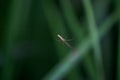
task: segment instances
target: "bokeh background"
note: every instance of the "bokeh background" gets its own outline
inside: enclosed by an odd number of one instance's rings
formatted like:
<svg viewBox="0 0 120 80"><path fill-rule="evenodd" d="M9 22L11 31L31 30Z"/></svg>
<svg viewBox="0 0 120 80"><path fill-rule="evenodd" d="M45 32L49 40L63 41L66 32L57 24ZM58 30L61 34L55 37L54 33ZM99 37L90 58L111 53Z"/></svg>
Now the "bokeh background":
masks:
<svg viewBox="0 0 120 80"><path fill-rule="evenodd" d="M0 80L120 80L120 0L0 0ZM58 38L58 34L62 36L66 40L63 42ZM67 47L66 43L70 45L73 48Z"/></svg>

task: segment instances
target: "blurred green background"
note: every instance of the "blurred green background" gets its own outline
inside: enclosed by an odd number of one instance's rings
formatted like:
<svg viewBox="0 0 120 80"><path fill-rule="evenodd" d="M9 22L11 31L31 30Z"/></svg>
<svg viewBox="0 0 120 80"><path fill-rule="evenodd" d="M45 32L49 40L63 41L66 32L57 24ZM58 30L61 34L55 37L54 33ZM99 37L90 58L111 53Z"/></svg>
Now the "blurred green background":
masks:
<svg viewBox="0 0 120 80"><path fill-rule="evenodd" d="M0 58L0 80L120 80L120 0L0 0ZM65 41L61 41L57 35L59 35L65 39ZM72 47L67 46L66 43Z"/></svg>

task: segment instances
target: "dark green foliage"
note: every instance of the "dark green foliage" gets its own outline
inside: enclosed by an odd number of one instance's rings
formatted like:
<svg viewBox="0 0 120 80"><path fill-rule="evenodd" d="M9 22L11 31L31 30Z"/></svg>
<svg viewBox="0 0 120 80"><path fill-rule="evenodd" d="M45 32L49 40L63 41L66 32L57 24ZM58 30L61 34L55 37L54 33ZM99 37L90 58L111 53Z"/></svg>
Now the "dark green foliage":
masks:
<svg viewBox="0 0 120 80"><path fill-rule="evenodd" d="M0 80L120 80L120 49L119 51L120 45L120 39L119 41L120 33L120 23L120 0L111 1L113 0L1 0L0 3L0 61ZM69 45L71 45L74 49L71 49L64 44L64 42L60 41L57 36L58 34L65 38Z"/></svg>

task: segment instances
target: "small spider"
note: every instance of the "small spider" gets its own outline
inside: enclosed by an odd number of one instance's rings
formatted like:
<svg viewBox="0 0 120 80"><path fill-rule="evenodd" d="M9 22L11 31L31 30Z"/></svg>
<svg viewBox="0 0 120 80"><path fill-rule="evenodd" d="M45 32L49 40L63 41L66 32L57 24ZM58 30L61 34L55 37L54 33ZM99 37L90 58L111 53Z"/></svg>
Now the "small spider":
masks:
<svg viewBox="0 0 120 80"><path fill-rule="evenodd" d="M56 36L67 46L72 49L74 48L66 41L70 41L71 40L67 40L64 38L59 34Z"/></svg>

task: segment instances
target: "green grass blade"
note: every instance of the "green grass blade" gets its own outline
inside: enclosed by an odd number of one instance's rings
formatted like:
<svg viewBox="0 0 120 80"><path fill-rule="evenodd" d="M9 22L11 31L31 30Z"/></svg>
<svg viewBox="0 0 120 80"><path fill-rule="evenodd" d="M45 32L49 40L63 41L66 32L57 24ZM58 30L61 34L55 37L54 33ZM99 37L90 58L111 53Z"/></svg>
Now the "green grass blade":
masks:
<svg viewBox="0 0 120 80"><path fill-rule="evenodd" d="M78 21L76 14L75 16L75 11L70 1L71 0L60 0L61 5L62 9L65 19L66 20L69 27L74 35L77 42L78 43L80 43L81 39L82 40L84 32L82 28L81 27L79 20Z"/></svg>
<svg viewBox="0 0 120 80"><path fill-rule="evenodd" d="M69 27L74 35L77 43L79 44L83 38L84 34L84 31L81 26L83 25L80 25L80 21L78 20L76 15L75 12L75 11L72 5L70 0L60 0L61 5L63 12L65 18L67 22ZM92 76L92 80L94 80L96 76L95 77L94 71L92 67L93 66L88 64L92 64L90 61L91 58L90 55L88 56L86 56L84 60L87 70L90 74Z"/></svg>
<svg viewBox="0 0 120 80"><path fill-rule="evenodd" d="M96 76L98 76L97 80L104 80L104 71L103 64L102 55L100 47L100 41L99 43L98 33L97 26L95 21L95 17L92 7L90 0L83 0L83 2L85 10L88 23L88 27L90 32L90 35L93 43L94 53L95 51L94 55L96 64L96 67L98 75Z"/></svg>
<svg viewBox="0 0 120 80"><path fill-rule="evenodd" d="M15 70L14 71L15 65L15 61L13 61L12 56L11 47L12 49L15 42L16 36L18 29L18 25L20 22L20 15L21 11L20 13L21 7L21 5L22 1L19 1L13 0L11 5L10 8L10 15L7 17L9 17L8 20L6 27L5 40L5 48L4 46L5 50L4 48L5 52L4 50L5 56L5 64L3 65L2 74L2 79L0 80L13 80L13 77Z"/></svg>
<svg viewBox="0 0 120 80"><path fill-rule="evenodd" d="M101 24L107 16L108 14L109 6L111 1L109 0L95 0L93 3L93 7L95 15L95 17L97 24Z"/></svg>

